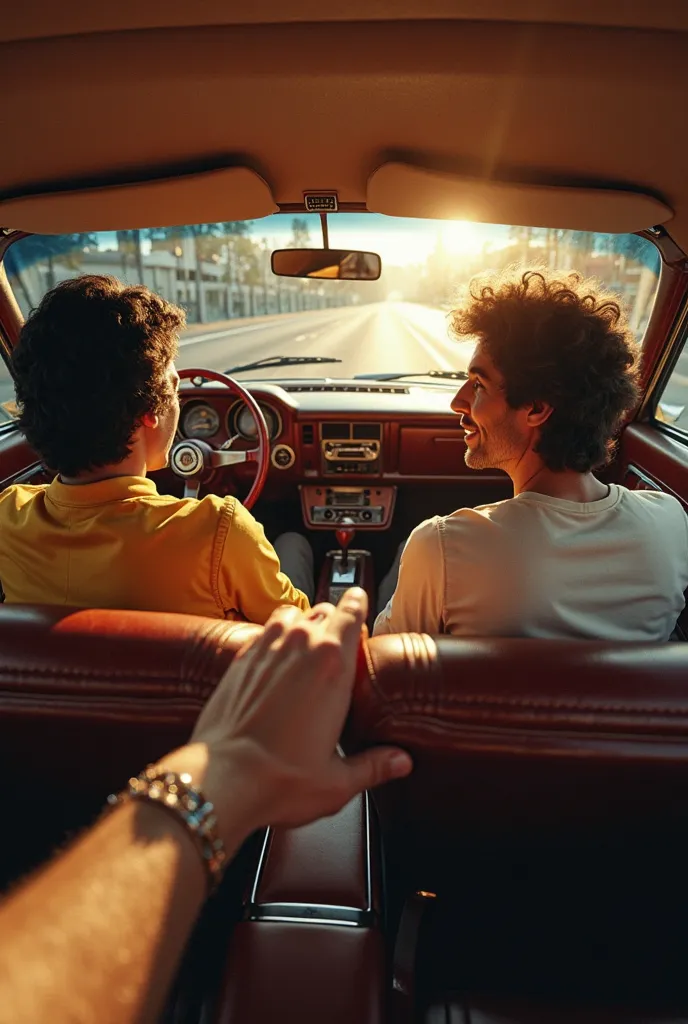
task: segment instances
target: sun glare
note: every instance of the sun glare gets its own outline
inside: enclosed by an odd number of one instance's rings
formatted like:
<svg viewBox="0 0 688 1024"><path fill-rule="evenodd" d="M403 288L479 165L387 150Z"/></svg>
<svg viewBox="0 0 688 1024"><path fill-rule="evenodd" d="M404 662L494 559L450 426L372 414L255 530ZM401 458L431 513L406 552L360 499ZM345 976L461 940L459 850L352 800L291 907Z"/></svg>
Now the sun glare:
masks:
<svg viewBox="0 0 688 1024"><path fill-rule="evenodd" d="M483 241L478 225L469 221L450 221L442 226L442 237L445 248L448 252L456 254L474 254L482 251Z"/></svg>

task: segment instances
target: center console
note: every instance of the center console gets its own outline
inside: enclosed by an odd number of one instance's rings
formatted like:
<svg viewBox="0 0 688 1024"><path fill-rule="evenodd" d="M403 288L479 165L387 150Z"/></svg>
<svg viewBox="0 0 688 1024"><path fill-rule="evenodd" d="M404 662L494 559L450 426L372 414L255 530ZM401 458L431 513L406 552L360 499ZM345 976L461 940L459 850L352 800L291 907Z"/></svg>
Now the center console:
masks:
<svg viewBox="0 0 688 1024"><path fill-rule="evenodd" d="M304 523L308 529L334 529L345 519L351 522L358 529L386 529L390 524L396 496L396 488L391 486L341 486L340 485L305 485L300 488Z"/></svg>

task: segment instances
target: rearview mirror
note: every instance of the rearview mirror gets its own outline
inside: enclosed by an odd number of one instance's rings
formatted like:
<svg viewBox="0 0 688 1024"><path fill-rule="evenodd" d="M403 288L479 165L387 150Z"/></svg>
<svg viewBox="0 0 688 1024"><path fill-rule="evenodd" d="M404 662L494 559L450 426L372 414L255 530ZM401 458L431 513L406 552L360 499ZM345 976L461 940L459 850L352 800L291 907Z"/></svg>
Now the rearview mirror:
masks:
<svg viewBox="0 0 688 1024"><path fill-rule="evenodd" d="M373 281L379 279L381 272L381 259L377 253L332 249L283 249L272 252L271 264L273 273L278 276L339 280L366 280Z"/></svg>

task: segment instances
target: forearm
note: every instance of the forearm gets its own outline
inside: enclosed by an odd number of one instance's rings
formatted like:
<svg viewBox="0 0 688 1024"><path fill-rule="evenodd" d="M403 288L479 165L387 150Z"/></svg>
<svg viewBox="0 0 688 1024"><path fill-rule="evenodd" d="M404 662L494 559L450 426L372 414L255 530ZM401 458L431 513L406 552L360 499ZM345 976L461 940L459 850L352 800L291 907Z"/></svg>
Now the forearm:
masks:
<svg viewBox="0 0 688 1024"><path fill-rule="evenodd" d="M12 1024L68 1024L132 1024L157 1019L189 935L206 895L207 885L203 863L183 823L161 809L140 802L130 802L117 809L38 876L16 892L0 909L0 1006Z"/></svg>

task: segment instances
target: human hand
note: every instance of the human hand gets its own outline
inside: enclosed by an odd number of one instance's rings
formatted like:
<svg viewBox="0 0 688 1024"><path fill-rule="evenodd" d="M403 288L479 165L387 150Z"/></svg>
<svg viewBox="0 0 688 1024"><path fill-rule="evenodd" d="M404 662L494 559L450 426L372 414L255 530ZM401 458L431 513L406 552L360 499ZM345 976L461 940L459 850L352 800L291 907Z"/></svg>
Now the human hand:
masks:
<svg viewBox="0 0 688 1024"><path fill-rule="evenodd" d="M234 844L227 830L241 829L240 840L257 828L270 825L297 826L336 812L359 792L407 774L413 768L409 755L395 748L375 748L345 759L335 752L350 704L362 627L367 613L367 597L359 588L346 591L337 607L325 603L304 614L295 608L280 609L271 616L261 637L242 648L199 717L189 745L164 758L162 765L170 770L190 772L195 783L214 804L219 831L227 843Z"/></svg>

